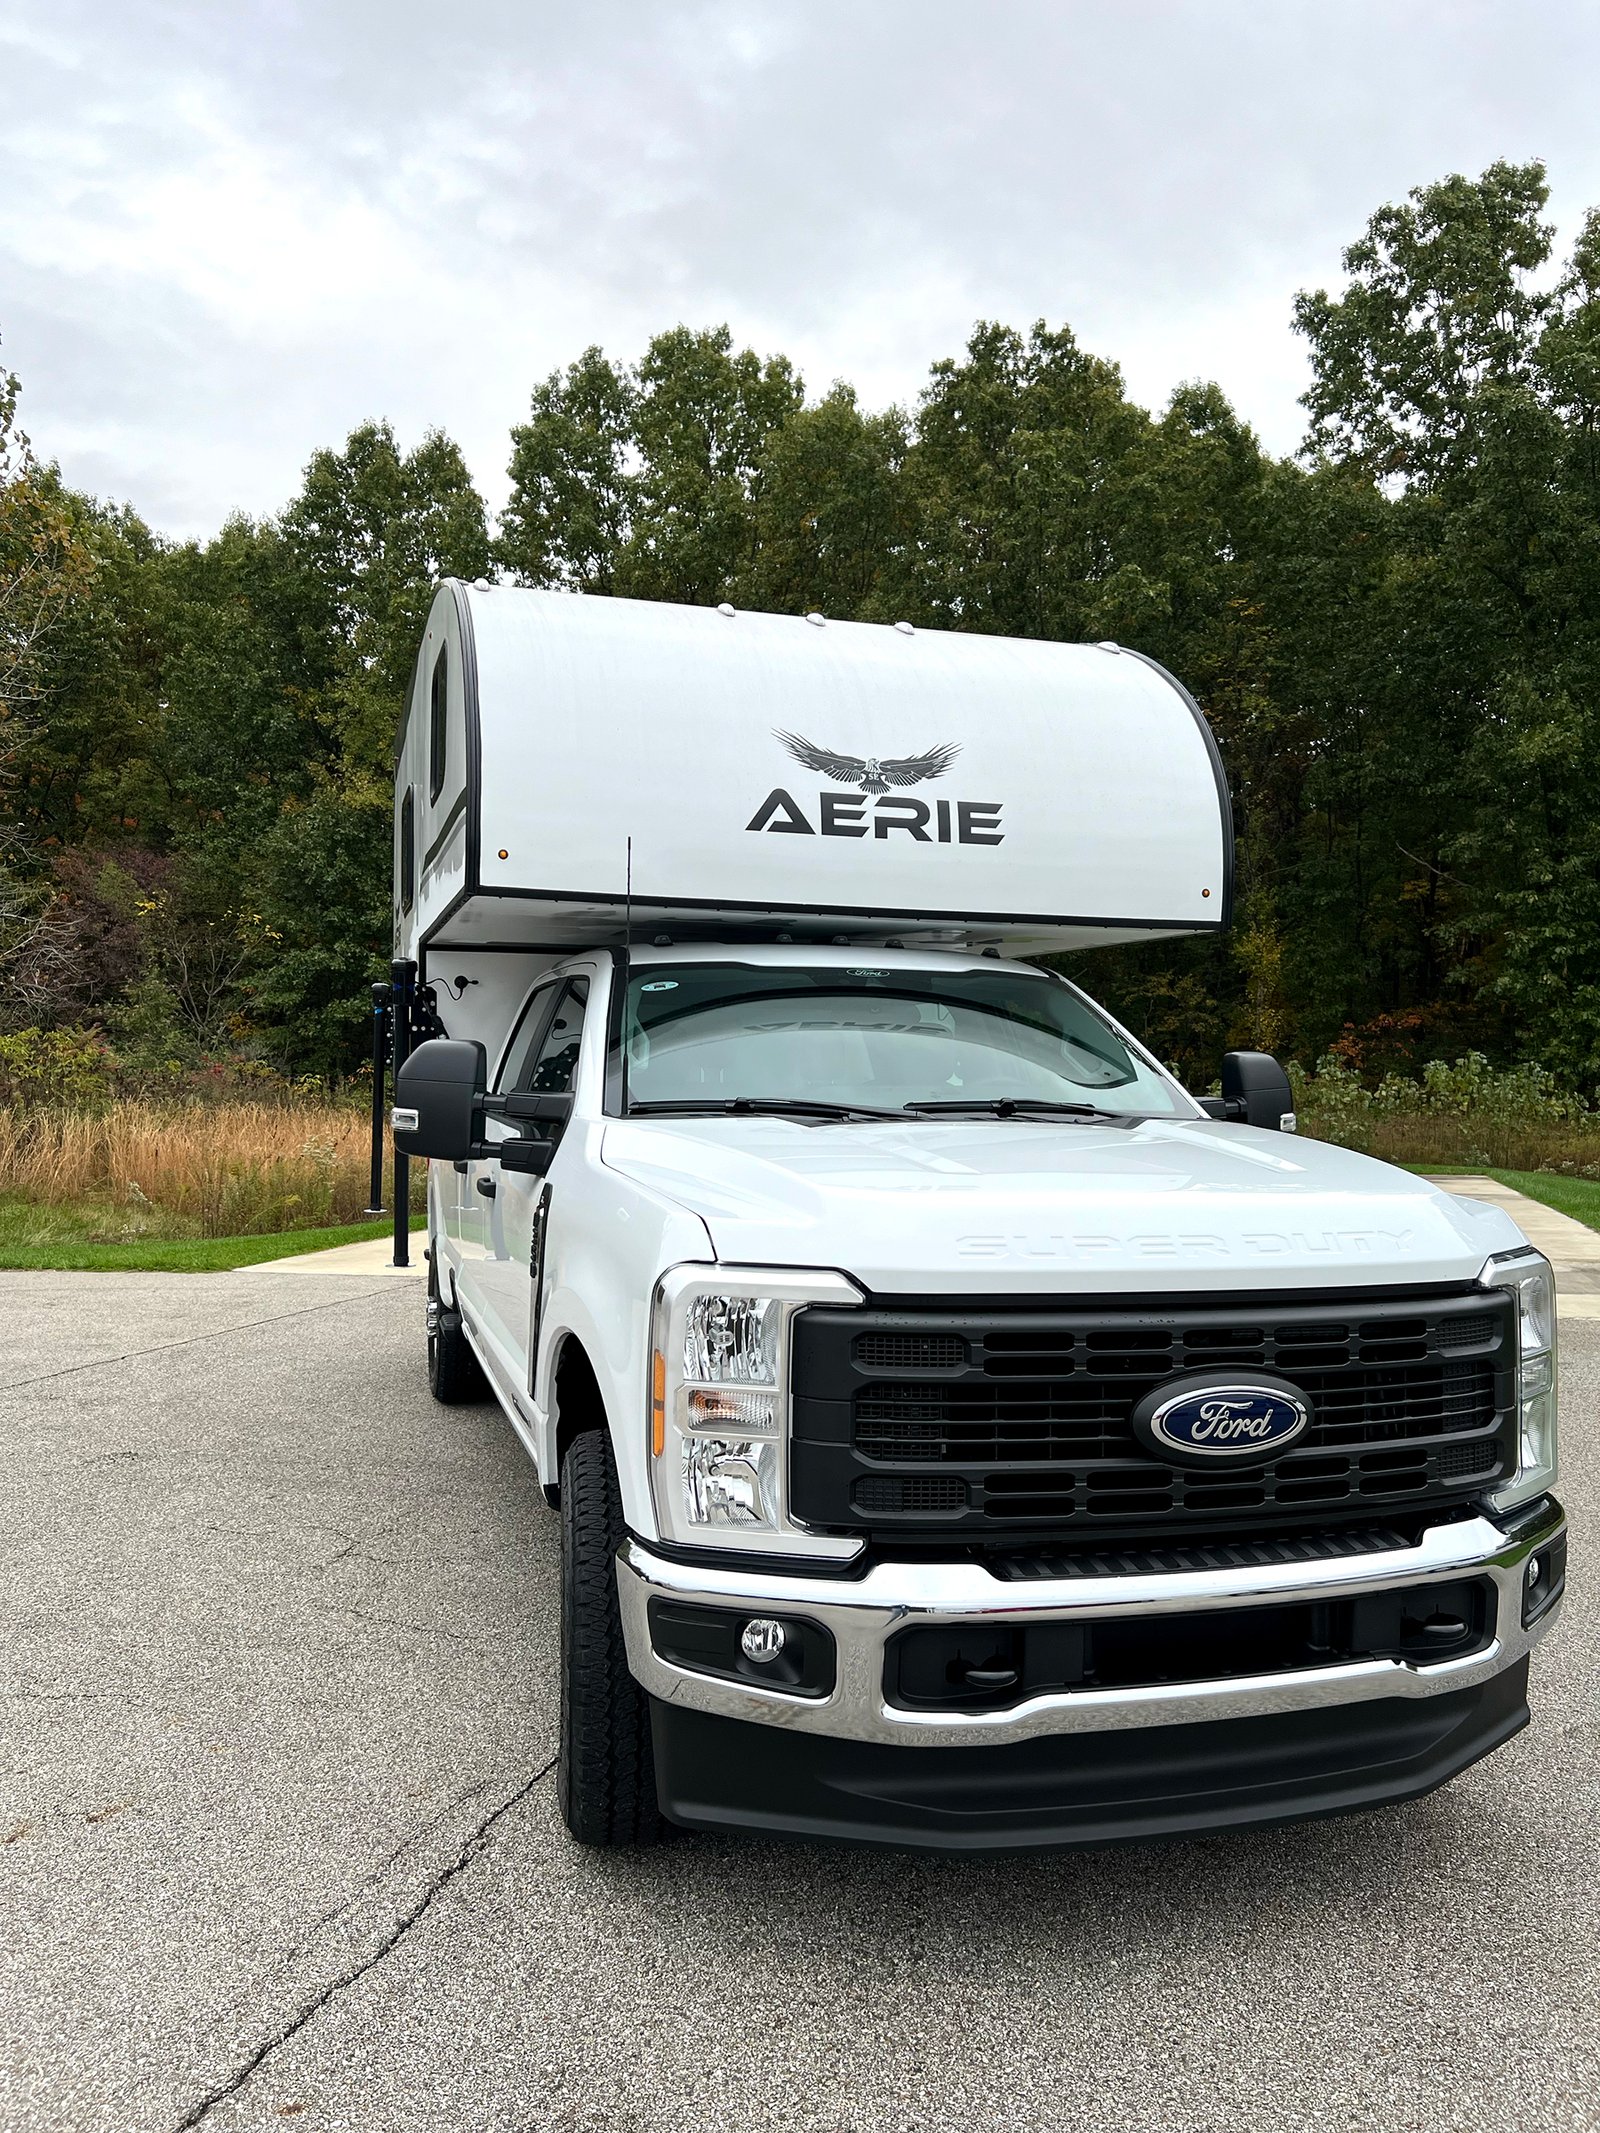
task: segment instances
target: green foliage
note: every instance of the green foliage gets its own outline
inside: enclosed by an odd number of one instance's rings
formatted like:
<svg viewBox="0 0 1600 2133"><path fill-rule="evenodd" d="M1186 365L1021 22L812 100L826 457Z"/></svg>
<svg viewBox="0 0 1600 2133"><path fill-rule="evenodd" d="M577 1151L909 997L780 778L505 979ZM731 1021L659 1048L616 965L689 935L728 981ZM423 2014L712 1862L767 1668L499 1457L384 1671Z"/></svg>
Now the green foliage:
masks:
<svg viewBox="0 0 1600 2133"><path fill-rule="evenodd" d="M103 1110L111 1099L114 1062L105 1044L95 1032L72 1028L28 1029L0 1036L0 1105L17 1111L45 1109L92 1113Z"/></svg>
<svg viewBox="0 0 1600 2133"><path fill-rule="evenodd" d="M498 557L523 582L703 605L728 598L754 563L757 515L770 443L803 406L802 384L785 358L760 359L750 350L735 352L727 327L698 332L681 327L653 338L636 368L618 368L595 349L535 390L529 422L513 430L512 493L503 521Z"/></svg>
<svg viewBox="0 0 1600 2133"><path fill-rule="evenodd" d="M43 663L53 629L92 574L92 559L78 535L71 507L53 470L39 467L17 419L20 385L15 373L0 367L0 756L17 751L29 729L19 722L37 702L45 686Z"/></svg>
<svg viewBox="0 0 1600 2133"><path fill-rule="evenodd" d="M1482 1053L1470 1053L1453 1062L1429 1061L1419 1077L1389 1072L1373 1087L1335 1053L1320 1059L1313 1073L1291 1070L1300 1129L1310 1135L1398 1161L1452 1163L1465 1167L1518 1166L1564 1169L1579 1175L1600 1176L1600 1115L1541 1066L1526 1064L1497 1069Z"/></svg>

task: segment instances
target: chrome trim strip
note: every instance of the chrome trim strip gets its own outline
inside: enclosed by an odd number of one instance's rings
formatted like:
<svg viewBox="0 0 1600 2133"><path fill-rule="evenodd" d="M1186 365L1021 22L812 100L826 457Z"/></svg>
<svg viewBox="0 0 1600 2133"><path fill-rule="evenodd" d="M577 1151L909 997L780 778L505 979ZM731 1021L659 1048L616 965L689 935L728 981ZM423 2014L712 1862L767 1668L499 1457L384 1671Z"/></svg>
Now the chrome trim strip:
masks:
<svg viewBox="0 0 1600 2133"><path fill-rule="evenodd" d="M665 1560L631 1537L618 1555L619 1597L631 1671L651 1695L683 1707L824 1735L893 1744L940 1746L1014 1742L1047 1734L1120 1729L1301 1710L1387 1697L1429 1697L1480 1684L1524 1657L1561 1611L1559 1601L1527 1631L1521 1627L1522 1569L1527 1557L1564 1529L1565 1517L1554 1505L1548 1519L1512 1540L1486 1516L1428 1529L1417 1547L1331 1560L1139 1576L1002 1583L977 1563L882 1562L857 1581L684 1565ZM1068 1621L1212 1610L1263 1602L1323 1601L1450 1580L1465 1574L1490 1575L1498 1589L1498 1634L1485 1651L1425 1667L1383 1659L1201 1683L1056 1692L1001 1711L964 1714L913 1712L890 1706L882 1696L883 1648L890 1635L918 1623ZM829 1628L837 1644L838 1674L833 1694L821 1701L693 1673L659 1657L648 1634L648 1601L653 1594L696 1603L809 1615Z"/></svg>

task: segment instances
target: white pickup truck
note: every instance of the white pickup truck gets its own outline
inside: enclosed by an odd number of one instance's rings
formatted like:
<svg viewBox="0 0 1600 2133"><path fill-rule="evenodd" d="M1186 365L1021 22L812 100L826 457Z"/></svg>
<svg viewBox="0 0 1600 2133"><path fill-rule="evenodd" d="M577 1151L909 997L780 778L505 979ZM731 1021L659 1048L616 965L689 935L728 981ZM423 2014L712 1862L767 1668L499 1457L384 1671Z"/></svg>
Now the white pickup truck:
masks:
<svg viewBox="0 0 1600 2133"><path fill-rule="evenodd" d="M1206 721L1173 677L1132 652L448 584L435 598L397 760L395 925L407 1008L392 1118L397 1149L429 1159L428 1360L438 1400L498 1399L563 1519L561 1806L577 1838L641 1844L669 1823L924 1847L1020 1848L1194 1832L1342 1811L1428 1791L1525 1724L1529 1653L1558 1611L1566 1546L1555 1476L1555 1300L1550 1269L1504 1214L1358 1155L1294 1137L1287 1079L1264 1054L1228 1054L1219 1097L1196 1099L1073 983L1026 958L1226 925L1232 883L1229 802Z"/></svg>

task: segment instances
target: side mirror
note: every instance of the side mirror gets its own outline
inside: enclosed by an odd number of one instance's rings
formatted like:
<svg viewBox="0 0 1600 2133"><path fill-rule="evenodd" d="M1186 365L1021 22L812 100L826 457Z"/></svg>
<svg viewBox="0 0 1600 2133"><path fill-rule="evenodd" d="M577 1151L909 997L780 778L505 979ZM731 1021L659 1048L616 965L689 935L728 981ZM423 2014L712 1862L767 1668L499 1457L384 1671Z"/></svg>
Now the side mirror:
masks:
<svg viewBox="0 0 1600 2133"><path fill-rule="evenodd" d="M556 1150L556 1142L550 1139L514 1138L496 1143L493 1151L505 1171L541 1177L547 1172Z"/></svg>
<svg viewBox="0 0 1600 2133"><path fill-rule="evenodd" d="M1223 1115L1230 1120L1265 1129L1295 1132L1297 1127L1290 1084L1285 1070L1272 1055L1256 1052L1229 1052L1223 1056L1221 1078Z"/></svg>
<svg viewBox="0 0 1600 2133"><path fill-rule="evenodd" d="M485 1046L475 1041L443 1038L426 1040L411 1053L399 1070L391 1119L395 1147L405 1154L454 1161L470 1160L481 1141L487 1078Z"/></svg>

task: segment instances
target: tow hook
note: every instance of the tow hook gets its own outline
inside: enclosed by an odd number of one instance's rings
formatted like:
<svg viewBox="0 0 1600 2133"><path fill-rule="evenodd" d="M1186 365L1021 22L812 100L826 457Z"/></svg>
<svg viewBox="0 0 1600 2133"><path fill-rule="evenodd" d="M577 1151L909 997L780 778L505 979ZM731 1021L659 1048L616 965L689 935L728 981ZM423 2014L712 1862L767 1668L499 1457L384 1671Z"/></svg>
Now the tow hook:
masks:
<svg viewBox="0 0 1600 2133"><path fill-rule="evenodd" d="M1017 1669L1003 1666L975 1667L968 1665L958 1669L958 1678L962 1686L981 1691L1010 1689L1018 1684L1020 1677Z"/></svg>

